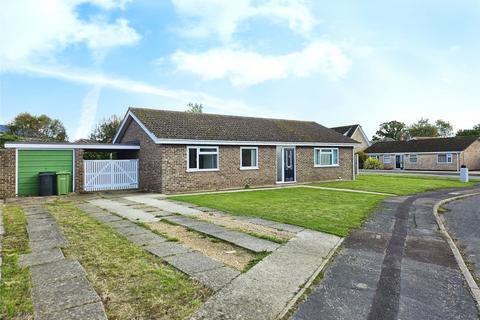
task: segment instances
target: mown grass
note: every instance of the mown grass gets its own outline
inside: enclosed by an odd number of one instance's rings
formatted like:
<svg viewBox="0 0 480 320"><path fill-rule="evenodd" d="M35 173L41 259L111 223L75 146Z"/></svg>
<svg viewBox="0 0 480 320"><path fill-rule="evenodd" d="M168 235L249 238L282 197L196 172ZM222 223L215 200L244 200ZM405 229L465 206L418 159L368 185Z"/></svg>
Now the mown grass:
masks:
<svg viewBox="0 0 480 320"><path fill-rule="evenodd" d="M49 206L49 211L57 220L69 242L69 246L63 250L67 258L77 259L85 269L91 282L102 299L109 319L185 319L207 299L211 292L190 280L180 272L166 265L159 259L153 256L116 233L112 228L98 222L84 213L72 203L59 201Z"/></svg>
<svg viewBox="0 0 480 320"><path fill-rule="evenodd" d="M197 205L213 208L236 215L261 217L266 219L300 226L341 236L347 236L351 229L360 227L363 221L385 196L345 192L341 192L299 187L295 188L274 189L243 192L222 193L180 196L172 196L171 199L193 203Z"/></svg>
<svg viewBox="0 0 480 320"><path fill-rule="evenodd" d="M5 231L2 241L2 261L1 272L2 274L0 288L0 319L33 319L33 308L31 298L32 283L29 268L21 268L17 265L20 255L30 252L26 228L27 222L21 207L17 206L6 206L3 211L3 219Z"/></svg>
<svg viewBox="0 0 480 320"><path fill-rule="evenodd" d="M361 174L357 176L355 181L341 181L317 183L313 185L335 188L341 188L359 190L388 193L398 195L407 195L422 192L430 191L438 189L472 186L479 181L473 181L466 183L461 182L456 178L425 176L393 175L365 174Z"/></svg>

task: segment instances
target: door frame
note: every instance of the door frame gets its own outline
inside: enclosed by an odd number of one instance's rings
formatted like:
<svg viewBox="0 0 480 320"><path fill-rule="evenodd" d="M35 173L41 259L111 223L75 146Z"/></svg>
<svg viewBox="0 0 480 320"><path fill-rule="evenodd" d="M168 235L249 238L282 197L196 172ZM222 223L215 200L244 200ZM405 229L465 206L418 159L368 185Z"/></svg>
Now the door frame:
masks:
<svg viewBox="0 0 480 320"><path fill-rule="evenodd" d="M282 176L282 181L276 183L286 183L284 184L291 183L296 183L297 178L297 174L296 173L297 168L296 159L297 161L296 154L296 147L294 146L282 146L281 148L281 152L282 158L281 156ZM284 150L287 149L293 149L293 162L294 168L293 172L294 176L294 180L292 181L285 181L285 169L284 164L285 166L285 161L284 156L285 158L285 154Z"/></svg>
<svg viewBox="0 0 480 320"><path fill-rule="evenodd" d="M405 159L404 154L395 154L395 169L398 170L404 170L405 164ZM399 161L400 167L397 167L397 158L398 156L400 160Z"/></svg>

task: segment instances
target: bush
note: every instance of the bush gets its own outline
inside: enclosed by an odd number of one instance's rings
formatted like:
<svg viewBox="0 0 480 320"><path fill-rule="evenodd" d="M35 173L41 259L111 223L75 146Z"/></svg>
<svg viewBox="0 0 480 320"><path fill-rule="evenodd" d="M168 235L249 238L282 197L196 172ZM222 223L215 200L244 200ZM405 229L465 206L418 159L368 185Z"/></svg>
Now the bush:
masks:
<svg viewBox="0 0 480 320"><path fill-rule="evenodd" d="M359 167L361 169L365 168L364 167L364 162L368 159L368 155L364 152L362 151L358 151L356 154L358 155Z"/></svg>
<svg viewBox="0 0 480 320"><path fill-rule="evenodd" d="M371 169L376 170L383 169L383 164L376 158L370 157L366 159L364 163L364 169Z"/></svg>

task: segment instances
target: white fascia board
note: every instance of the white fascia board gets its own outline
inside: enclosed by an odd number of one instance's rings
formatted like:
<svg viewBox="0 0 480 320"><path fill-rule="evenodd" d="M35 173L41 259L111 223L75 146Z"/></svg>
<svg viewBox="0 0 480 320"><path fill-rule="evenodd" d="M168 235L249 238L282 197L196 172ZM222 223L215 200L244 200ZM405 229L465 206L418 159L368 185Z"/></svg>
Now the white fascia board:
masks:
<svg viewBox="0 0 480 320"><path fill-rule="evenodd" d="M324 142L320 143L312 142L285 142L263 141L243 141L221 140L202 140L180 139L157 139L154 141L158 144L177 144L200 145L232 145L253 146L264 145L273 146L271 145L280 146L314 146L347 147L355 147L358 143L333 143Z"/></svg>
<svg viewBox="0 0 480 320"><path fill-rule="evenodd" d="M154 142L159 143L155 141L159 140L158 139L151 131L147 129L143 123L130 111L128 111L116 135L113 140L113 143L117 143L116 142L119 136L123 131L129 117L131 117L142 129Z"/></svg>
<svg viewBox="0 0 480 320"><path fill-rule="evenodd" d="M50 144L46 143L40 144L13 143L7 143L9 142L5 143L5 148L24 149L47 149L51 150L64 149L96 149L119 150L139 150L141 146L135 145L125 145L111 144L107 145L103 144Z"/></svg>

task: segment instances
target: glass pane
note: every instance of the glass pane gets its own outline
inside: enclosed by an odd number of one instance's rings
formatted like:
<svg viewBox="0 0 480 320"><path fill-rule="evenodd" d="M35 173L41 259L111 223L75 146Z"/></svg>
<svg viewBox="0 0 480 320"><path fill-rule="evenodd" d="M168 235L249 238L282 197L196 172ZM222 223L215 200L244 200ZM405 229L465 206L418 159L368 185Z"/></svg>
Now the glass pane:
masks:
<svg viewBox="0 0 480 320"><path fill-rule="evenodd" d="M443 155L438 155L438 162L445 162L447 161L447 157L444 153Z"/></svg>
<svg viewBox="0 0 480 320"><path fill-rule="evenodd" d="M253 167L256 167L257 165L257 149L251 149L251 163Z"/></svg>
<svg viewBox="0 0 480 320"><path fill-rule="evenodd" d="M332 164L336 164L334 165L338 164L338 150L334 149L336 150L333 150L333 160Z"/></svg>
<svg viewBox="0 0 480 320"><path fill-rule="evenodd" d="M315 165L320 165L320 150L317 149L313 152L315 152L314 157Z"/></svg>
<svg viewBox="0 0 480 320"><path fill-rule="evenodd" d="M249 167L253 166L251 154L254 152L252 152L253 150L251 149L242 149L242 167Z"/></svg>
<svg viewBox="0 0 480 320"><path fill-rule="evenodd" d="M215 154L200 154L199 157L199 169L217 169L217 155Z"/></svg>
<svg viewBox="0 0 480 320"><path fill-rule="evenodd" d="M193 149L188 149L189 155L188 160L189 158L188 167L189 165L189 169L196 169L197 167L197 149L195 149L191 148Z"/></svg>
<svg viewBox="0 0 480 320"><path fill-rule="evenodd" d="M200 152L202 153L203 152L217 152L217 149L215 148L200 148Z"/></svg>
<svg viewBox="0 0 480 320"><path fill-rule="evenodd" d="M322 153L321 156L321 164L324 165L331 165L332 163L332 154L330 153Z"/></svg>

